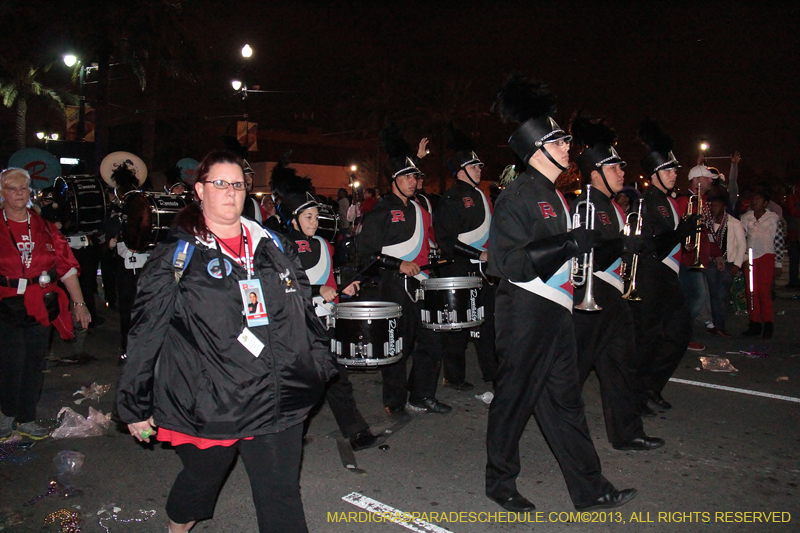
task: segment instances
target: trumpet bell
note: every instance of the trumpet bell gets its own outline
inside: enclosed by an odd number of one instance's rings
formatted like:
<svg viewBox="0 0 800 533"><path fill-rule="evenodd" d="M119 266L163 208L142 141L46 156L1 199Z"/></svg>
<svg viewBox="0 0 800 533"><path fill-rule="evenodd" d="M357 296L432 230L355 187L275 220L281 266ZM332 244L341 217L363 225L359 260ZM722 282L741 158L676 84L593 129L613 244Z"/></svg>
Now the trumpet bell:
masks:
<svg viewBox="0 0 800 533"><path fill-rule="evenodd" d="M629 291L622 295L622 298L628 301L640 301L643 299L638 295L638 291L634 290L629 290Z"/></svg>
<svg viewBox="0 0 800 533"><path fill-rule="evenodd" d="M597 312L603 309L592 299L587 301L586 299L580 303L574 306L574 309L581 311L588 312Z"/></svg>

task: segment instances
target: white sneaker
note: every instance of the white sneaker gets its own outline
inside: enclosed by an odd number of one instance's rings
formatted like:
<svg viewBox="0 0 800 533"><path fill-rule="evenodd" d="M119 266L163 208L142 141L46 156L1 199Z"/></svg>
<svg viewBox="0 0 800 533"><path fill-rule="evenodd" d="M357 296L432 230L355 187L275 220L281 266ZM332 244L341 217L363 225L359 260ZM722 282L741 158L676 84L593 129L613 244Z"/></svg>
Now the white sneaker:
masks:
<svg viewBox="0 0 800 533"><path fill-rule="evenodd" d="M14 417L7 416L1 413L0 414L0 439L5 439L11 436L13 432L13 425Z"/></svg>
<svg viewBox="0 0 800 533"><path fill-rule="evenodd" d="M29 422L27 423L19 424L16 426L16 430L20 435L28 437L35 440L39 440L49 436L49 431L35 422Z"/></svg>

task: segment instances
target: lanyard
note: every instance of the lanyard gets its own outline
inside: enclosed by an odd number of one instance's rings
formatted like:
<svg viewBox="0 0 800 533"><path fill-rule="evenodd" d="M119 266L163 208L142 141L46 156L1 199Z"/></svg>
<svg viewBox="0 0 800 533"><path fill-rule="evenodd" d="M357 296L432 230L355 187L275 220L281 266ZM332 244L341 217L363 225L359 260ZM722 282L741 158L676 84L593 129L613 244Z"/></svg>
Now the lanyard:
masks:
<svg viewBox="0 0 800 533"><path fill-rule="evenodd" d="M253 274L251 267L251 258L250 254L249 241L247 236L247 232L243 224L241 227L241 241L243 244L245 255L245 264L243 265L247 273L247 279L251 279ZM225 276L225 271L223 261L223 255L219 244L221 244L231 251L232 255L235 252L227 246L222 240L212 233L215 238L216 247L218 252L220 263L222 270L223 276ZM237 257L237 262L241 259L241 255ZM237 251L235 255L239 255Z"/></svg>
<svg viewBox="0 0 800 533"><path fill-rule="evenodd" d="M3 217L10 234L11 238L12 244L16 245L17 241L11 230L5 210L3 210ZM27 213L28 244L31 245L32 241L31 224L30 213ZM23 269L23 273L27 268L25 256L22 250L18 250L20 254L20 258L22 263ZM29 256L32 255L32 249L29 253Z"/></svg>

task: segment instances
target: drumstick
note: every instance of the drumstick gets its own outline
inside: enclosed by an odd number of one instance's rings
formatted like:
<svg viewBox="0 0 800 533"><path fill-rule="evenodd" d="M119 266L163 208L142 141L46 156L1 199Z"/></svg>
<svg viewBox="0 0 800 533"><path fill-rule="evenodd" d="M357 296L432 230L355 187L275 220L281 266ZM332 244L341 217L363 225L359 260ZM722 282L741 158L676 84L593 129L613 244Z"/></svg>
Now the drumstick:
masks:
<svg viewBox="0 0 800 533"><path fill-rule="evenodd" d="M432 268L436 268L454 263L456 261L453 259L442 259L444 260L439 260L420 267L420 270L431 270Z"/></svg>
<svg viewBox="0 0 800 533"><path fill-rule="evenodd" d="M341 285L345 288L352 284L353 282L358 281L362 278L366 272L376 264L380 260L377 258L371 262L363 268L350 280L345 284ZM339 291L337 291L334 298L339 296L342 293Z"/></svg>

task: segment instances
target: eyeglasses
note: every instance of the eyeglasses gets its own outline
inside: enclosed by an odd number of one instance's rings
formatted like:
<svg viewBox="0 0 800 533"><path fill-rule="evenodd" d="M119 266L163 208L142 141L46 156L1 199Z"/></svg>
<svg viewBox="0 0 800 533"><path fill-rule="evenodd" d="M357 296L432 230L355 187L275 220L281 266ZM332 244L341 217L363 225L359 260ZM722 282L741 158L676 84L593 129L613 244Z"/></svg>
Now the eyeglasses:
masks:
<svg viewBox="0 0 800 533"><path fill-rule="evenodd" d="M229 186L232 186L235 191L246 191L246 184L244 181L234 182L229 182L225 180L219 179L214 180L206 180L202 183L210 183L217 189L223 190L227 190Z"/></svg>
<svg viewBox="0 0 800 533"><path fill-rule="evenodd" d="M572 143L570 142L572 141L566 141L563 139L559 139L557 140L547 144L553 144L558 147L561 148L565 147L570 147Z"/></svg>

